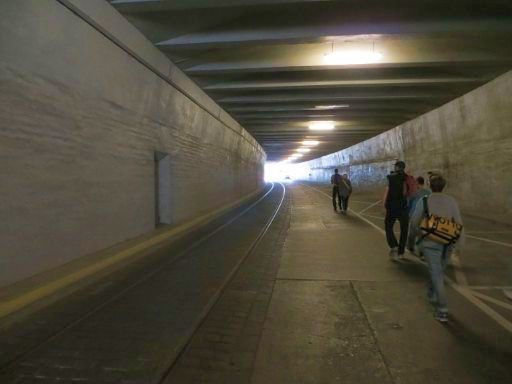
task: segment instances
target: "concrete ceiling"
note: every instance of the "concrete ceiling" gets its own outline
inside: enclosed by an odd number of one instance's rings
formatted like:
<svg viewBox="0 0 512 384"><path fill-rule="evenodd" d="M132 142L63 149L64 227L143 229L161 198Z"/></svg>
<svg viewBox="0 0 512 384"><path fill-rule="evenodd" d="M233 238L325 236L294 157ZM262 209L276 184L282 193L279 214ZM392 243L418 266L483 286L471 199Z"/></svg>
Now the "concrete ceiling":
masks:
<svg viewBox="0 0 512 384"><path fill-rule="evenodd" d="M512 2L507 0L255 0L118 0L110 2L176 64L252 134L266 150L269 160L283 160L297 150L305 138L321 141L302 160L318 157L356 144L439 106L483 84L512 67ZM310 121L334 121L335 129L331 131L310 131Z"/></svg>

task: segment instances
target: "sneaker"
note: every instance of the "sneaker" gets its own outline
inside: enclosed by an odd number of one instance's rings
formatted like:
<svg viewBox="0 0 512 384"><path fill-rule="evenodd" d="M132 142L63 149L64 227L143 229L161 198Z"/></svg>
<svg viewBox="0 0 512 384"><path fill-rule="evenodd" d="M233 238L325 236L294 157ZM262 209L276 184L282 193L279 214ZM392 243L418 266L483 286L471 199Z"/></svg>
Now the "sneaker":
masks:
<svg viewBox="0 0 512 384"><path fill-rule="evenodd" d="M397 255L398 259L403 259L405 258L405 254L403 253L398 253Z"/></svg>
<svg viewBox="0 0 512 384"><path fill-rule="evenodd" d="M448 321L448 313L444 312L436 312L434 317L435 317L436 320L442 323L447 323Z"/></svg>
<svg viewBox="0 0 512 384"><path fill-rule="evenodd" d="M396 247L392 248L391 248L389 252L389 255L392 260L397 260L398 250L398 248Z"/></svg>

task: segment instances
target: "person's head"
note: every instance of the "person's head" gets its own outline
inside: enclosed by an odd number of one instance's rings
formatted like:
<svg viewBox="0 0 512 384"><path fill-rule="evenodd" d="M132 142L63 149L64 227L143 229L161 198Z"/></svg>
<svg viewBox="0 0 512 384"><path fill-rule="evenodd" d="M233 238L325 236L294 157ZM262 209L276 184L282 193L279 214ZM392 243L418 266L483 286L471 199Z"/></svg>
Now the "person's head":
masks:
<svg viewBox="0 0 512 384"><path fill-rule="evenodd" d="M404 172L406 166L405 162L401 161L397 161L394 165L394 168L395 172Z"/></svg>
<svg viewBox="0 0 512 384"><path fill-rule="evenodd" d="M446 181L442 176L437 174L433 174L430 178L430 187L433 193L434 192L442 192L446 185Z"/></svg>
<svg viewBox="0 0 512 384"><path fill-rule="evenodd" d="M338 169L334 169L335 174L338 174L339 170L338 172Z"/></svg>
<svg viewBox="0 0 512 384"><path fill-rule="evenodd" d="M345 179L348 179L348 174L344 173L346 174L344 174L341 176Z"/></svg>
<svg viewBox="0 0 512 384"><path fill-rule="evenodd" d="M434 172L430 171L428 172L427 173L427 178L426 182L429 187L430 185L430 180L435 176L440 174L438 174Z"/></svg>
<svg viewBox="0 0 512 384"><path fill-rule="evenodd" d="M420 176L416 178L417 183L420 187L424 187L425 183L425 179L421 176Z"/></svg>

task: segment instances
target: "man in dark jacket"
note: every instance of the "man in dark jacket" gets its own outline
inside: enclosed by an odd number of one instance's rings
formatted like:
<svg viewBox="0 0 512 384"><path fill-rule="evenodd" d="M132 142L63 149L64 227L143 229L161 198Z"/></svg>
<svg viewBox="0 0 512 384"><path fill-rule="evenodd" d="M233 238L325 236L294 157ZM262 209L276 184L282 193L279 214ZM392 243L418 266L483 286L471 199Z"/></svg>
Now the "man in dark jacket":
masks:
<svg viewBox="0 0 512 384"><path fill-rule="evenodd" d="M390 250L389 254L393 261L404 256L405 249L408 233L409 218L407 204L407 189L405 169L405 163L402 161L397 161L394 165L394 170L391 174L387 176L388 184L383 200L386 211L385 224L386 237ZM397 219L400 225L400 240L398 242L393 231L393 226Z"/></svg>

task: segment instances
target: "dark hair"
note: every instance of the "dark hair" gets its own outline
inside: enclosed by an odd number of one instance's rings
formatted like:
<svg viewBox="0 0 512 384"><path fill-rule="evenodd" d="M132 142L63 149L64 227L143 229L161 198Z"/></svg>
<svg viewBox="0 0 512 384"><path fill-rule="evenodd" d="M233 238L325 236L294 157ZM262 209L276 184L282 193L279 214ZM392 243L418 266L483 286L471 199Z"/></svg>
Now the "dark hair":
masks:
<svg viewBox="0 0 512 384"><path fill-rule="evenodd" d="M430 179L430 186L433 192L442 192L442 191L446 185L446 180L440 175L434 174Z"/></svg>
<svg viewBox="0 0 512 384"><path fill-rule="evenodd" d="M403 171L404 169L405 171L406 166L405 162L401 161L398 161L394 164L396 168Z"/></svg>
<svg viewBox="0 0 512 384"><path fill-rule="evenodd" d="M423 177L422 176L418 176L416 180L419 185L424 185L425 183L425 181Z"/></svg>
<svg viewBox="0 0 512 384"><path fill-rule="evenodd" d="M338 173L338 169L337 168L333 170L335 171L333 172Z"/></svg>

